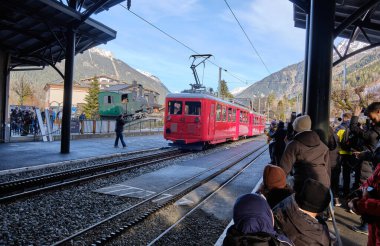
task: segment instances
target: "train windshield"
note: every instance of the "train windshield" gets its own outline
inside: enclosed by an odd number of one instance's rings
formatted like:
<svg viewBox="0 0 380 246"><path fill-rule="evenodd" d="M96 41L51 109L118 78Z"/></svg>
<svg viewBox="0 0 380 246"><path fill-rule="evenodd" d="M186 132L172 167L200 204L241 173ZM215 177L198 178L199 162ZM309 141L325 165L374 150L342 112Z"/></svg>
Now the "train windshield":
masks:
<svg viewBox="0 0 380 246"><path fill-rule="evenodd" d="M200 115L201 113L201 103L199 102L185 102L185 114L188 115Z"/></svg>
<svg viewBox="0 0 380 246"><path fill-rule="evenodd" d="M169 114L173 115L177 114L178 115L182 114L182 102L180 101L169 101L168 104Z"/></svg>

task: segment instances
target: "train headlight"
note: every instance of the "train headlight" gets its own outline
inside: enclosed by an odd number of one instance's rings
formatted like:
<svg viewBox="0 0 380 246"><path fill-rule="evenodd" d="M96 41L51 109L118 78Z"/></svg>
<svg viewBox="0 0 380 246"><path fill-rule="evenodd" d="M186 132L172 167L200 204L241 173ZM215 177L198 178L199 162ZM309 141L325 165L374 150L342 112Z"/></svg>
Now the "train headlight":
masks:
<svg viewBox="0 0 380 246"><path fill-rule="evenodd" d="M169 121L171 120L171 116L167 116L166 120L167 118L167 121Z"/></svg>
<svg viewBox="0 0 380 246"><path fill-rule="evenodd" d="M195 120L196 124L197 123L200 121L199 117L196 117Z"/></svg>

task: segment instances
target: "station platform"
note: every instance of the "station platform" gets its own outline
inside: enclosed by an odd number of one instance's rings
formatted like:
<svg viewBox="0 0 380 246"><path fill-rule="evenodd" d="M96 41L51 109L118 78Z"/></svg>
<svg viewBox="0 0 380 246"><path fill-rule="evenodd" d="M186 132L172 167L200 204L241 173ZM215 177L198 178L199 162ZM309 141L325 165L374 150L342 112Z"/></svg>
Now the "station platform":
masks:
<svg viewBox="0 0 380 246"><path fill-rule="evenodd" d="M151 149L156 148L167 147L169 142L164 139L162 135L150 135L146 136L134 136L124 137L128 148L113 148L114 137L109 137L74 140L71 141L71 152L68 154L60 154L60 141L48 142L24 142L0 144L0 174L15 173L26 169L30 170L35 169L49 165L58 165L62 163L73 162L80 159L87 160L104 156L117 156L125 153ZM346 246L363 246L367 244L367 235L356 233L349 228L353 225L359 225L360 221L360 217L347 211L343 208L339 207L335 207L335 216L340 236L342 240L342 245ZM262 171L264 167L269 161L269 155L265 154L244 176L240 177L239 185L234 188L240 195L251 192L255 185L259 183L262 175ZM228 200L221 198L217 201L218 206L207 212L216 216L222 221L229 221L232 217L232 208L237 196L231 196ZM264 143L260 140L255 143L247 143L238 148L226 148L225 152L230 156L240 153L242 149L252 149L259 143ZM209 162L206 158L223 158L216 153L216 157L211 155L202 158L196 161L192 160L188 160L188 165L195 169L200 167L204 168L204 164ZM136 182L132 185L140 189L151 190L151 187L139 187ZM215 245L222 245L224 235L223 233ZM332 222L327 222L331 232L335 234ZM193 200L193 197L189 196L186 200ZM186 165L186 161L180 165L182 166ZM232 194L228 193L229 197ZM147 182L143 184L146 186Z"/></svg>
<svg viewBox="0 0 380 246"><path fill-rule="evenodd" d="M91 158L124 154L130 152L152 149L153 148L167 147L169 142L165 140L161 134L156 135L138 136L133 136L123 137L127 145L127 148L114 148L115 133L113 137L93 138L75 140L71 140L70 145L70 153L66 154L61 154L60 151L61 141L45 142L28 142L8 143L0 144L0 174L3 173L15 172L27 169L39 168L38 166L49 164L58 164L63 162L74 161ZM123 147L119 141L119 146Z"/></svg>

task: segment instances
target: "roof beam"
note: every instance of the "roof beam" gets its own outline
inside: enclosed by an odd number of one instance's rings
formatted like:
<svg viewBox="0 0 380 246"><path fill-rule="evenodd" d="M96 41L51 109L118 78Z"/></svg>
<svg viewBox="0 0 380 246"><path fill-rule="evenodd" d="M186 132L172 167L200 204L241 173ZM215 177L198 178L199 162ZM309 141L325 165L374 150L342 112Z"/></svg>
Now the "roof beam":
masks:
<svg viewBox="0 0 380 246"><path fill-rule="evenodd" d="M112 0L100 0L95 4L90 7L90 8L85 11L81 17L81 19L79 23L77 24L78 26L86 20L95 12L100 8L106 4L107 3L111 1Z"/></svg>
<svg viewBox="0 0 380 246"><path fill-rule="evenodd" d="M334 31L334 38L336 38L340 33L357 20L369 10L370 10L376 6L380 1L380 0L371 0L369 1L358 9L351 15L342 22Z"/></svg>

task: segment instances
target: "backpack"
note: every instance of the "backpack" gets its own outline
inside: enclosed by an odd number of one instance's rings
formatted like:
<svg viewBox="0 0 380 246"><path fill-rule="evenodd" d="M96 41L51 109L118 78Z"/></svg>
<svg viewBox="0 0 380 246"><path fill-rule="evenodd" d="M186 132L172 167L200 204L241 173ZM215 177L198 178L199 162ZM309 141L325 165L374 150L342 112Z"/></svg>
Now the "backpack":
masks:
<svg viewBox="0 0 380 246"><path fill-rule="evenodd" d="M352 132L350 130L348 126L344 131L343 136L339 144L341 149L344 150L349 151L353 148L355 148L358 144L358 139L356 135Z"/></svg>

